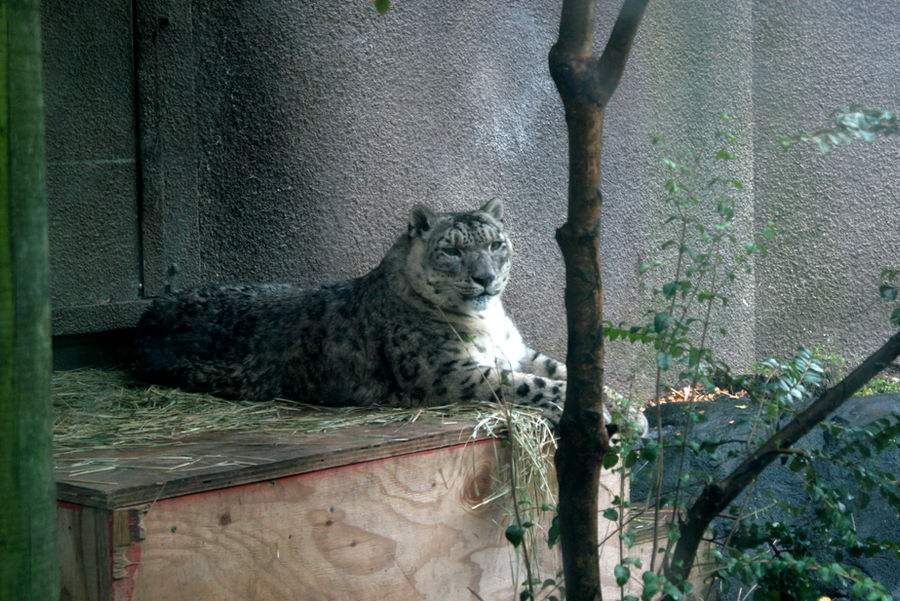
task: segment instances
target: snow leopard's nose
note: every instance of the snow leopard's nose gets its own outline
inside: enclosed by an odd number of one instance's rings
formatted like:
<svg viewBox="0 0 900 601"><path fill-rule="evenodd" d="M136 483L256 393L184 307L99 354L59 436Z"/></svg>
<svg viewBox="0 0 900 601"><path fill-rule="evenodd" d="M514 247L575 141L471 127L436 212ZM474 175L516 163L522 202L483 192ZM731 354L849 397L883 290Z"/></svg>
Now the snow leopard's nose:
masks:
<svg viewBox="0 0 900 601"><path fill-rule="evenodd" d="M471 281L481 286L486 290L493 284L497 277L496 271L487 253L481 253L471 258L473 259L467 264Z"/></svg>
<svg viewBox="0 0 900 601"><path fill-rule="evenodd" d="M471 279L476 283L487 289L496 278L494 273L490 272L481 272L483 273L473 274Z"/></svg>

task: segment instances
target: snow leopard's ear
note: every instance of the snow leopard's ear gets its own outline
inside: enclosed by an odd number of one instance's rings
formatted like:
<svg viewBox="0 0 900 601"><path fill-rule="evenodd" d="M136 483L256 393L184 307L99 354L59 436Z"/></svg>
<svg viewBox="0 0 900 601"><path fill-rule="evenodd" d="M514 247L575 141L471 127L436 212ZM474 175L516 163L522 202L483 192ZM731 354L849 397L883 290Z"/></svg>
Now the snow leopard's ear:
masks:
<svg viewBox="0 0 900 601"><path fill-rule="evenodd" d="M423 205L417 205L412 208L409 217L409 233L411 236L423 234L431 229L434 223L435 213Z"/></svg>
<svg viewBox="0 0 900 601"><path fill-rule="evenodd" d="M503 204L501 199L497 198L493 198L484 205L480 210L490 215L499 222L502 223L503 213Z"/></svg>

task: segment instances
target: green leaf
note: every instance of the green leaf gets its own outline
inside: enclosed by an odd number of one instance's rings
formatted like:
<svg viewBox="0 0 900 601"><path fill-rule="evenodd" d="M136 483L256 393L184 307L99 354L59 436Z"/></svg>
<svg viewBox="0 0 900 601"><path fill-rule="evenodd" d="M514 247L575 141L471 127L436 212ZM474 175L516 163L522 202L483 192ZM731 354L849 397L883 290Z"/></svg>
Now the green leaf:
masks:
<svg viewBox="0 0 900 601"><path fill-rule="evenodd" d="M618 513L616 509L612 508L607 508L602 514L605 519L612 521L618 521Z"/></svg>
<svg viewBox="0 0 900 601"><path fill-rule="evenodd" d="M377 12L381 15L383 15L387 13L390 7L390 0L371 0Z"/></svg>
<svg viewBox="0 0 900 601"><path fill-rule="evenodd" d="M624 586L630 578L630 571L628 568L621 565L616 565L614 569L614 573L616 580L617 585L620 587Z"/></svg>
<svg viewBox="0 0 900 601"><path fill-rule="evenodd" d="M672 319L672 318L668 313L662 312L657 312L654 318L654 330L658 333L664 332L668 327Z"/></svg>
<svg viewBox="0 0 900 601"><path fill-rule="evenodd" d="M623 564L634 565L638 569L642 569L642 564L641 560L637 557L625 557L621 560Z"/></svg>
<svg viewBox="0 0 900 601"><path fill-rule="evenodd" d="M645 571L642 575L644 586L641 599L644 601L649 601L660 591L659 580L656 574L651 571Z"/></svg>
<svg viewBox="0 0 900 601"><path fill-rule="evenodd" d="M689 367L696 367L699 365L702 354L702 349L691 347L689 354Z"/></svg>
<svg viewBox="0 0 900 601"><path fill-rule="evenodd" d="M628 451L623 463L625 468L630 468L634 466L637 461L638 456L634 449Z"/></svg>
<svg viewBox="0 0 900 601"><path fill-rule="evenodd" d="M725 150L720 150L716 155L715 159L726 160L734 160L737 158L735 154Z"/></svg>
<svg viewBox="0 0 900 601"><path fill-rule="evenodd" d="M603 469L609 469L615 466L618 462L619 457L617 453L613 452L608 452L603 459Z"/></svg>
<svg viewBox="0 0 900 601"><path fill-rule="evenodd" d="M679 529L674 525L670 525L670 527L667 532L667 539L671 542L676 542L681 538L681 533Z"/></svg>
<svg viewBox="0 0 900 601"><path fill-rule="evenodd" d="M654 462L658 456L660 448L659 444L655 442L649 442L645 444L641 450L641 455L642 459L648 462Z"/></svg>
<svg viewBox="0 0 900 601"><path fill-rule="evenodd" d="M891 300L896 300L898 297L898 287L887 284L882 284L879 289L879 295L886 299Z"/></svg>
<svg viewBox="0 0 900 601"><path fill-rule="evenodd" d="M513 524L508 527L505 532L505 536L508 541L513 544L514 547L518 547L522 543L526 530L517 524Z"/></svg>
<svg viewBox="0 0 900 601"><path fill-rule="evenodd" d="M666 582L663 588L664 593L669 596L675 601L680 601L683 596L682 592L670 582Z"/></svg>
<svg viewBox="0 0 900 601"><path fill-rule="evenodd" d="M549 548L553 548L553 546L559 542L560 536L559 516L557 514L553 519L550 527L548 531L548 536L547 540Z"/></svg>
<svg viewBox="0 0 900 601"><path fill-rule="evenodd" d="M672 358L672 354L664 351L659 351L656 356L657 364L660 369L664 371L668 370L671 366Z"/></svg>

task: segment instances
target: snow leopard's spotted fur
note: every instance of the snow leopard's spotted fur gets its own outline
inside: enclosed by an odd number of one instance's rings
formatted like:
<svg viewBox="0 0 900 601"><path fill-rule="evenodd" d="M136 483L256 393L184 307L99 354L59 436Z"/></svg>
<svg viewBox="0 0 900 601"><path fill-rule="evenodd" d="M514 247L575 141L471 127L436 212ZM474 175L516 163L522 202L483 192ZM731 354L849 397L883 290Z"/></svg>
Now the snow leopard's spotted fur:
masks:
<svg viewBox="0 0 900 601"><path fill-rule="evenodd" d="M436 406L469 399L490 400L500 394L517 403L539 408L555 423L559 419L566 391L566 365L528 347L502 307L500 296L508 280L512 248L502 225L502 203L495 199L474 212L436 214L421 205L411 210L408 231L399 237L379 266L363 277L307 290L287 285L204 286L156 300L140 321L136 344L136 375L146 380L256 400L284 398L325 405L353 405Z"/></svg>

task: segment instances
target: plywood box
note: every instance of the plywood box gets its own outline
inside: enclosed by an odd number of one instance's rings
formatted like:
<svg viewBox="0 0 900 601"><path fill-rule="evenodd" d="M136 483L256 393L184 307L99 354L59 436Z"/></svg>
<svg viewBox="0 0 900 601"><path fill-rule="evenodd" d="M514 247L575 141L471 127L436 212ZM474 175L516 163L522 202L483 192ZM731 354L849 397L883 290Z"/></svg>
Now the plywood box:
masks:
<svg viewBox="0 0 900 601"><path fill-rule="evenodd" d="M225 600L258 600L477 599L511 599L514 593L511 548L502 535L509 503L504 499L483 503L497 491L496 462L506 460L505 450L494 440L472 439L471 428L422 424L353 428L330 434L284 438L234 433L196 439L172 446L70 454L58 459L62 599L100 601Z"/></svg>
<svg viewBox="0 0 900 601"><path fill-rule="evenodd" d="M497 494L506 483L497 480L498 468L510 460L506 449L496 440L472 436L472 426L407 423L402 425L354 427L323 434L284 437L233 432L201 437L164 446L69 453L57 457L62 601L370 601L442 600L503 601L518 599L518 586L526 578L502 532L510 522L510 498ZM621 557L614 523L600 518L601 574L610 575ZM600 511L622 492L617 474L607 471L601 479ZM559 568L558 547L551 552L540 535L541 577L553 576ZM621 591L610 576L603 579L604 598L619 598ZM652 541L626 551L649 564ZM637 570L625 592L640 595L640 579Z"/></svg>

